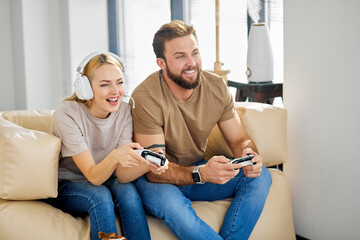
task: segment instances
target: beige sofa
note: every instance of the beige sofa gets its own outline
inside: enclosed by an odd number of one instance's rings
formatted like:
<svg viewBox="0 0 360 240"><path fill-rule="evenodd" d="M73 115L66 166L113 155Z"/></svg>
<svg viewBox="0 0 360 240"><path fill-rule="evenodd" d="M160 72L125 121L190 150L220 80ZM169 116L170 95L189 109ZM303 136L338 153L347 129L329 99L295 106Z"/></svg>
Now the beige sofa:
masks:
<svg viewBox="0 0 360 240"><path fill-rule="evenodd" d="M90 239L89 217L81 218L76 218L39 200L57 196L57 178L58 156L60 148L60 139L50 134L52 111L28 111L0 112L0 239L14 240L23 239L49 239L53 240ZM266 165L271 166L281 164L286 162L287 119L286 110L269 105L257 103L236 103L237 111L246 129L257 145ZM273 181L264 209L249 239L262 239L290 240L295 238L289 187L285 174L281 170L270 168ZM197 214L215 230L219 232L226 211L232 199L212 202L193 202L193 206ZM232 154L223 139L219 130L215 127L209 139L207 149L207 157L222 154L230 157ZM163 240L176 239L170 230L158 219L148 216L148 220L152 239Z"/></svg>

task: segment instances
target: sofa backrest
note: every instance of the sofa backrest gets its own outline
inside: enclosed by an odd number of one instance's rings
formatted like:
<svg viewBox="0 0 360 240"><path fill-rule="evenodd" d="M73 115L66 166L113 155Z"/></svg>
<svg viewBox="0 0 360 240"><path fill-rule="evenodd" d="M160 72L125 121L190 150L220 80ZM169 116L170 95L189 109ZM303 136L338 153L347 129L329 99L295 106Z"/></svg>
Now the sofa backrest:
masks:
<svg viewBox="0 0 360 240"><path fill-rule="evenodd" d="M287 158L287 113L286 109L267 104L250 102L236 102L235 104L236 110L240 117L241 121L249 135L255 143L258 148L260 154L263 158L263 162L267 167L285 163ZM212 156L219 155L223 155L227 157L233 157L233 154L223 137L218 127L215 126L210 135L207 145L205 158L209 160Z"/></svg>
<svg viewBox="0 0 360 240"><path fill-rule="evenodd" d="M20 126L27 129L30 129L48 133L52 132L51 131L51 127L52 115L54 111L55 110L43 110L39 111L27 110L18 110L16 111L12 111L4 112L0 113L0 118L7 120Z"/></svg>
<svg viewBox="0 0 360 240"><path fill-rule="evenodd" d="M61 143L60 139L50 134L53 110L36 111L28 110L21 111L0 112L0 172L4 173L0 175L0 198L12 200L27 200L51 197L56 197L57 193L57 181L58 159L60 151ZM287 153L287 110L267 104L240 102L235 104L237 113L239 114L241 121L249 135L255 142L262 157L263 157L265 166L271 166L286 163ZM218 127L215 126L208 140L206 150L206 160L215 155L223 155L229 157L234 156L226 143Z"/></svg>

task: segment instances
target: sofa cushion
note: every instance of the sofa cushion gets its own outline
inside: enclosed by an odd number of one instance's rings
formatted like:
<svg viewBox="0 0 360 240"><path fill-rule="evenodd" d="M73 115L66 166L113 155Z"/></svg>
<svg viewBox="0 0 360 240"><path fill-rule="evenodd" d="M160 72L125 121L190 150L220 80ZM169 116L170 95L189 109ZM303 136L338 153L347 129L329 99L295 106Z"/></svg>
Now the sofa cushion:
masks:
<svg viewBox="0 0 360 240"><path fill-rule="evenodd" d="M60 139L47 133L24 128L2 118L3 114L1 114L0 119L0 198L11 200L29 200L53 197L57 197L58 162L61 144ZM32 111L23 111L26 117L26 112ZM18 116L19 121L22 118Z"/></svg>
<svg viewBox="0 0 360 240"><path fill-rule="evenodd" d="M274 166L286 162L287 152L286 153L287 145L287 113L286 109L267 104L260 103L236 102L235 104L236 110L247 132L257 146L260 154L263 158L263 163L267 166ZM207 145L205 158L209 160L212 156L219 155L223 155L227 157L233 157L233 154L223 137L218 127L216 125L209 136Z"/></svg>

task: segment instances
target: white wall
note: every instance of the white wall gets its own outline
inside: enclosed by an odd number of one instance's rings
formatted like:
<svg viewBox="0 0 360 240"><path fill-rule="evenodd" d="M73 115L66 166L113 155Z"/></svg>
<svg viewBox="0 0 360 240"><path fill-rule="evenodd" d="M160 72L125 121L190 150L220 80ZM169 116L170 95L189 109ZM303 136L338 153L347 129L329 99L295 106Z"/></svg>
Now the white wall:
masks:
<svg viewBox="0 0 360 240"><path fill-rule="evenodd" d="M21 18L21 14L13 14L12 9L10 4L10 0L6 1L0 1L0 53L3 57L0 57L0 71L1 75L0 80L0 110L9 109L14 109L18 106L22 107L23 106L18 99L14 96L15 92L15 84L14 77L15 73L13 70L13 64L14 56L17 52L12 51L13 47L17 44L12 42L13 37L18 37L14 39L21 39L21 36L13 36L17 32L11 30L11 21L14 26ZM15 64L19 67L23 66L20 61ZM13 2L13 8L17 7L16 6L16 1ZM19 89L20 93L23 89ZM21 48L21 44L19 47Z"/></svg>
<svg viewBox="0 0 360 240"><path fill-rule="evenodd" d="M70 49L70 57L72 60L71 76L73 81L76 75L76 68L85 57L91 53L97 51L108 51L109 46L108 43L108 33L107 10L107 0L69 0L69 15L68 22L69 20Z"/></svg>
<svg viewBox="0 0 360 240"><path fill-rule="evenodd" d="M0 61L0 111L24 109L53 109L59 104L61 100L72 94L72 83L74 79L76 67L85 56L94 51L101 50L108 50L107 0L0 0L0 25L1 33L0 52L1 56Z"/></svg>
<svg viewBox="0 0 360 240"><path fill-rule="evenodd" d="M32 109L48 109L55 105L57 101L56 83L61 81L63 77L62 72L61 51L57 50L62 48L62 43L60 40L59 21L59 15L56 8L57 1L37 0L35 1L22 1L22 13L24 58L25 64L25 77L26 99L27 108Z"/></svg>
<svg viewBox="0 0 360 240"><path fill-rule="evenodd" d="M289 161L285 168L286 173L289 177L294 211L294 217L296 233L310 239L360 239L360 186L360 175L358 171L360 167L360 104L359 100L360 80L360 24L358 17L360 10L360 0L301 0L284 0L284 40L285 44L284 53L284 105L288 110L288 128L289 146L288 157Z"/></svg>

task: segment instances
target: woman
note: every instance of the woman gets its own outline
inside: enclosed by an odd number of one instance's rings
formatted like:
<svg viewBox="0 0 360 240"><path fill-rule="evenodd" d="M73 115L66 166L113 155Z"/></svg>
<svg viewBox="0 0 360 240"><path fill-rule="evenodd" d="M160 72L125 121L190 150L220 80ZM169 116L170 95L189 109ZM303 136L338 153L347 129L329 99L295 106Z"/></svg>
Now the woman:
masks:
<svg viewBox="0 0 360 240"><path fill-rule="evenodd" d="M124 76L122 72L123 68L119 58L111 53L93 53L83 60L78 69L78 75L75 86L75 93L69 98L65 99L54 113L53 120L53 130L55 135L62 139L62 143L59 170L58 203L62 209L76 215L90 214L91 233L92 239L98 239L98 232L117 233L115 218L115 211L119 214L122 231L122 235L129 239L150 239L150 235L140 196L131 182L149 170L160 175L168 166L158 167L141 157L134 149L143 149L139 144L131 142L132 134L132 119L129 105L121 101L124 94Z"/></svg>

